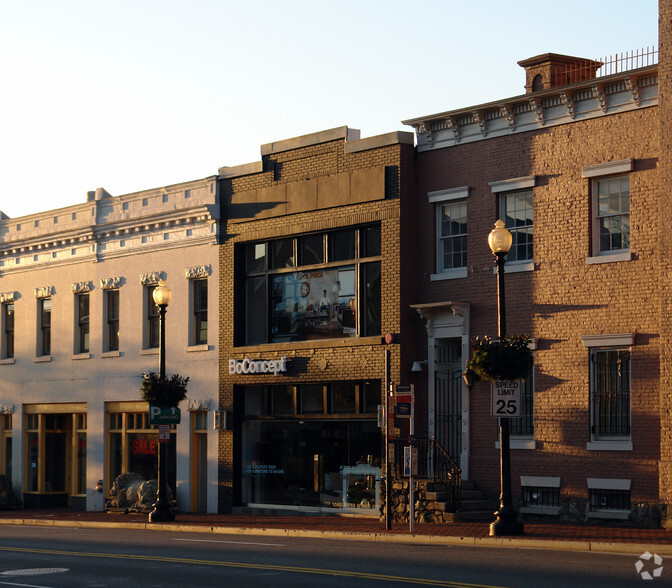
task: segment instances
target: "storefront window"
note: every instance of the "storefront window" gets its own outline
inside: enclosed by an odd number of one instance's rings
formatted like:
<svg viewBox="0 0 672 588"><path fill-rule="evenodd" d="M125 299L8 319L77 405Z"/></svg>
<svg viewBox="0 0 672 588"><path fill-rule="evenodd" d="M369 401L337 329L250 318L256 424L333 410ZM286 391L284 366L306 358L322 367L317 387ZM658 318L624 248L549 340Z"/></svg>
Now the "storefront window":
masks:
<svg viewBox="0 0 672 588"><path fill-rule="evenodd" d="M294 238L241 245L245 261L246 281L239 295L244 297L244 323L237 327L243 343L249 345L264 343L379 335L381 331L380 304L381 297L380 266L380 233L379 224L302 236ZM297 267L297 257L302 265Z"/></svg>
<svg viewBox="0 0 672 588"><path fill-rule="evenodd" d="M300 384L295 386L260 386L240 387L236 392L244 397L244 411L242 432L243 470L242 501L249 504L307 505L340 508L375 508L377 499L376 479L381 473L381 435L377 426L376 415L381 396L381 381L345 381L329 383Z"/></svg>
<svg viewBox="0 0 672 588"><path fill-rule="evenodd" d="M0 419L1 449L0 452L0 474L7 475L11 480L12 472L12 414L1 414Z"/></svg>
<svg viewBox="0 0 672 588"><path fill-rule="evenodd" d="M108 477L111 485L118 475L132 472L140 475L146 480L157 479L158 471L158 426L149 424L149 415L146 409L141 412L109 412L116 406L108 406L108 413L107 417L108 425ZM171 425L171 442L164 445L168 452L168 486L175 492L176 470L175 425Z"/></svg>

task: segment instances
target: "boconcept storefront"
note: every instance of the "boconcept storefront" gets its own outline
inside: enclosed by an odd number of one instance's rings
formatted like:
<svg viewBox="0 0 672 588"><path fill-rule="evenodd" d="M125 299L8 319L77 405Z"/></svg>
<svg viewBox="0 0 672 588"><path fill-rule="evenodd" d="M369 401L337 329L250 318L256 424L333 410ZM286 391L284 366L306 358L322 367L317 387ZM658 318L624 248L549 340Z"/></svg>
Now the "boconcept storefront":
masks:
<svg viewBox="0 0 672 588"><path fill-rule="evenodd" d="M221 303L220 409L227 412L227 427L220 432L220 511L238 507L301 509L344 509L364 513L376 512L384 442L377 413L385 388L385 346L381 334L400 329L400 293L399 228L402 155L411 162L413 144L404 132L366 140L353 140L352 131L343 128L262 146L263 165L221 169L222 189L231 200L227 229L231 237L222 242L220 264L222 287ZM393 349L392 376L398 376L399 354Z"/></svg>

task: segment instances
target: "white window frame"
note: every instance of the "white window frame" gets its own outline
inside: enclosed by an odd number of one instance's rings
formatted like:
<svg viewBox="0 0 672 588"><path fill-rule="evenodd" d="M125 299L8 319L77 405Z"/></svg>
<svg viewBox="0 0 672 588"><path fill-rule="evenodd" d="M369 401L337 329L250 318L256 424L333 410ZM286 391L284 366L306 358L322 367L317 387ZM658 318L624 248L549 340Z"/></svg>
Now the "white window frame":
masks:
<svg viewBox="0 0 672 588"><path fill-rule="evenodd" d="M117 349L110 349L110 308L109 299L112 293L116 293L117 297L117 314L116 321L118 328L120 324L120 315L121 311L120 307L121 297L119 288L108 288L103 290L103 311L104 315L103 319L103 353L100 357L120 357L120 351L121 341L119 336L117 343Z"/></svg>
<svg viewBox="0 0 672 588"><path fill-rule="evenodd" d="M505 196L516 193L531 191L536 185L536 176L525 176L489 182L492 193L499 197L498 208L500 218L505 219ZM506 265L506 272L511 273L529 271L533 271L535 268L533 259L515 260L507 260ZM506 227L514 234L515 229L511 227ZM534 218L532 226L534 228Z"/></svg>
<svg viewBox="0 0 672 588"><path fill-rule="evenodd" d="M592 230L591 255L586 259L586 264L596 264L627 261L632 260L631 247L619 249L600 251L600 237L597 196L598 192L597 184L600 181L627 175L633 170L633 159L627 159L590 165L582 167L582 177L591 180L591 216ZM632 234L629 230L629 239ZM629 198L631 203L631 194Z"/></svg>
<svg viewBox="0 0 672 588"><path fill-rule="evenodd" d="M196 296L195 294L196 282L204 280L208 289L206 313L208 313L210 305L209 294L209 279L205 276L200 276L189 279L189 309L190 309L188 321L188 344L187 351L205 351L209 350L208 340L204 343L196 343ZM207 328L207 340L211 338L210 327L208 323Z"/></svg>
<svg viewBox="0 0 672 588"><path fill-rule="evenodd" d="M443 257L441 231L441 211L444 204L452 203L462 201L466 204L469 193L469 186L460 187L430 192L428 194L429 203L434 205L435 209L436 243L436 262L435 264L436 272L429 277L431 281L462 278L466 278L468 274L467 266L455 268L443 269Z"/></svg>
<svg viewBox="0 0 672 588"><path fill-rule="evenodd" d="M631 479L587 478L587 487L590 494L590 490L606 490L631 491ZM590 499L587 501L585 514L586 519L591 518L618 520L625 520L629 519L630 511L620 510L604 510L590 511Z"/></svg>
<svg viewBox="0 0 672 588"><path fill-rule="evenodd" d="M549 476L527 476L521 475L520 478L521 489L526 487L554 488L559 490L561 486L561 478ZM539 514L557 516L562 513L562 506L555 507L551 506L520 506L520 513Z"/></svg>
<svg viewBox="0 0 672 588"><path fill-rule="evenodd" d="M15 346L16 342L16 305L15 300L11 299L0 303L0 333L1 337L0 342L0 364L11 364L15 363L16 350ZM12 305L14 310L13 314L14 322L12 333L12 348L13 352L10 358L8 355L7 332L7 316L9 305Z"/></svg>
<svg viewBox="0 0 672 588"><path fill-rule="evenodd" d="M617 351L626 350L632 353L632 347L634 343L634 334L630 333L595 335L581 336L583 345L589 349L589 390L591 439L586 445L587 450L618 451L633 451L632 436L632 426L630 426L630 435L611 438L594 435L592 431L593 413L593 397L594 387L592 361L593 351ZM632 416L632 375L630 371L630 394L629 417L631 422Z"/></svg>

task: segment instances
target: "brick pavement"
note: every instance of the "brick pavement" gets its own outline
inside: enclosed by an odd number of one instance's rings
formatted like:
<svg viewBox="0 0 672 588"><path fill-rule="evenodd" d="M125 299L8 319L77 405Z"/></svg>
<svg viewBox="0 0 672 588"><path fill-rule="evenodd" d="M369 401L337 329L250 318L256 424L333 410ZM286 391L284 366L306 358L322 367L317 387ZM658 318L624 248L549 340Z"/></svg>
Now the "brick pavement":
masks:
<svg viewBox="0 0 672 588"><path fill-rule="evenodd" d="M124 527L139 529L158 529L200 532L264 534L280 535L336 537L365 540L384 540L398 542L428 542L476 545L501 545L556 549L631 552L654 550L660 555L672 555L672 532L664 529L644 529L615 524L589 524L558 522L525 522L524 536L489 538L489 522L467 522L438 524L416 523L412 536L407 524L394 523L388 532L384 523L369 517L317 516L239 515L177 513L175 522L148 524L148 515L135 513L124 514L50 509L46 510L30 510L0 511L0 524L20 524L57 526Z"/></svg>

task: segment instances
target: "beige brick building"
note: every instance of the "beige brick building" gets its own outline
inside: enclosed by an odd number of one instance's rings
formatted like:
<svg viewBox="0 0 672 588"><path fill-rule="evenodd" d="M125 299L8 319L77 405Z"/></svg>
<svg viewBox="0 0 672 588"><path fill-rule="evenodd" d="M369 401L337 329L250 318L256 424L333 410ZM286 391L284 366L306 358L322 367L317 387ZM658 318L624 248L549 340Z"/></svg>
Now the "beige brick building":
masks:
<svg viewBox="0 0 672 588"><path fill-rule="evenodd" d="M406 300L411 268L400 256L400 235L413 221L413 134L399 132L360 140L359 132L343 127L262 146L262 161L238 167L220 169L220 190L226 206L226 235L221 246L220 269L220 408L231 416L229 429L220 434L220 510L239 506L300 509L345 509L375 512L381 466L382 439L377 410L382 401L385 379L385 349L391 350L391 377L396 383L411 366L398 344L385 344L383 335L403 332L410 315Z"/></svg>

